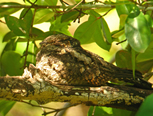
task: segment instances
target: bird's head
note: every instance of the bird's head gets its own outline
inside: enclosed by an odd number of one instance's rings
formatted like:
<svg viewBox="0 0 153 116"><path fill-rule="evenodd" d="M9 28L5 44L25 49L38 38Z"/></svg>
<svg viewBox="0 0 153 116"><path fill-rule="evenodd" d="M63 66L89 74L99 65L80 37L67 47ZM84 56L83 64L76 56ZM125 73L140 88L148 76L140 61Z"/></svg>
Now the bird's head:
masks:
<svg viewBox="0 0 153 116"><path fill-rule="evenodd" d="M52 47L50 46L55 47L61 48L66 47L79 47L80 46L80 42L76 39L72 37L62 34L58 34L56 35L52 35L43 40L40 44L42 47L47 47L49 46Z"/></svg>

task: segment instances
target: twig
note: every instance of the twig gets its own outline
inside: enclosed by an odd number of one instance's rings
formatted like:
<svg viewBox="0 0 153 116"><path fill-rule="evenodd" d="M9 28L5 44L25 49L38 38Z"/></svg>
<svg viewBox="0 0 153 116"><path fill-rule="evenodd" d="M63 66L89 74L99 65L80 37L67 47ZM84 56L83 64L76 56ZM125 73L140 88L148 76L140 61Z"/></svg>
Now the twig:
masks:
<svg viewBox="0 0 153 116"><path fill-rule="evenodd" d="M112 8L110 9L106 12L106 13L101 16L103 16L107 15L113 8Z"/></svg>
<svg viewBox="0 0 153 116"><path fill-rule="evenodd" d="M23 69L24 68L26 67L26 65L27 58L29 45L31 34L32 36L32 31L33 25L35 14L37 9L35 9L34 12L32 19L30 28L29 33L29 37L27 39L27 43L26 50L24 55L25 57ZM31 7L34 6L37 1L38 0L35 0L35 1L32 5ZM29 9L26 11L29 11L30 7ZM25 16L27 12L26 12L24 16Z"/></svg>
<svg viewBox="0 0 153 116"><path fill-rule="evenodd" d="M128 40L126 39L122 41L121 41L115 44L118 45Z"/></svg>
<svg viewBox="0 0 153 116"><path fill-rule="evenodd" d="M80 2L70 9L70 11L73 10L84 1L82 0ZM68 12L69 12L69 11L68 10Z"/></svg>
<svg viewBox="0 0 153 116"><path fill-rule="evenodd" d="M70 105L70 106L59 109L56 109L56 110L43 113L42 115L47 115L53 113L57 112L56 113L55 116L57 116L58 112L63 111L61 110L65 110L71 107L78 105L79 104L73 104L75 105Z"/></svg>
<svg viewBox="0 0 153 116"><path fill-rule="evenodd" d="M44 106L40 105L35 105L30 102L22 101L17 101L20 102L30 105L34 107L38 107L48 109L52 110L56 110L56 109Z"/></svg>
<svg viewBox="0 0 153 116"><path fill-rule="evenodd" d="M0 20L1 23L6 24L4 21Z"/></svg>

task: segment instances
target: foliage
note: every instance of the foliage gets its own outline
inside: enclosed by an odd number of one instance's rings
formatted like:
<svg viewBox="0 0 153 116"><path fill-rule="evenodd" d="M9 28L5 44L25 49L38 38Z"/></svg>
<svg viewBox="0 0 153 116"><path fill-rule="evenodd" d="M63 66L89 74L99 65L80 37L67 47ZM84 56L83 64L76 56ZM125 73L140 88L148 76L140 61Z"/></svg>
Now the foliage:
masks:
<svg viewBox="0 0 153 116"><path fill-rule="evenodd" d="M131 116L135 114L135 113L130 111L117 109L116 108L104 107L94 106L96 107L91 106L88 113L88 116L92 116L93 112L94 112L94 116L123 116L121 115L127 116Z"/></svg>
<svg viewBox="0 0 153 116"><path fill-rule="evenodd" d="M126 40L127 45L121 50L116 53L116 63L118 67L131 69L138 70L143 73L148 73L152 69L153 61L153 41L152 37L153 19L152 15L153 11L148 9L152 6L152 1L148 0L116 0L116 3L109 0L104 1L98 0L87 2L75 0L76 5L70 5L65 2L61 0L62 6L60 7L57 6L57 0L23 0L28 7L25 7L21 4L14 2L8 2L0 3L0 17L5 18L5 22L10 31L5 34L2 41L7 43L1 54L1 60L0 58L1 68L0 75L21 75L23 72L23 68L31 63L35 63L35 56L39 48L37 42L43 39L52 34L63 33L72 36L68 29L71 22L78 20L79 23L82 16L86 15L90 16L87 21L83 23L75 30L74 37L80 40L81 44L85 44L95 42L103 49L109 51L114 41L122 45L125 42L121 42ZM111 32L107 23L104 17L106 15L113 9L117 11L120 22L119 29L115 31ZM34 27L35 24L39 24L45 22L49 22L50 26L49 31L45 32L44 31ZM103 107L97 107L95 114L101 111L101 115L106 113ZM140 116L140 112L153 106L144 105L146 107L141 107L136 116ZM4 115L7 113L14 103L10 102L8 105L4 106L6 109ZM111 110L111 114L106 114L117 116L122 114L115 113L116 111L112 109L105 109L107 112ZM11 15L12 14L19 10L21 11L19 18ZM92 112L90 108L88 115L91 116ZM119 110L119 111L124 113L128 111ZM13 6L11 7L3 8L7 6ZM23 43L24 47L20 47ZM127 114L130 115L130 113Z"/></svg>
<svg viewBox="0 0 153 116"><path fill-rule="evenodd" d="M139 110L136 115L137 116L142 116L147 115L148 116L152 116L153 112L152 107L153 109L153 101L152 97L153 99L153 94L152 94L148 96L142 104Z"/></svg>

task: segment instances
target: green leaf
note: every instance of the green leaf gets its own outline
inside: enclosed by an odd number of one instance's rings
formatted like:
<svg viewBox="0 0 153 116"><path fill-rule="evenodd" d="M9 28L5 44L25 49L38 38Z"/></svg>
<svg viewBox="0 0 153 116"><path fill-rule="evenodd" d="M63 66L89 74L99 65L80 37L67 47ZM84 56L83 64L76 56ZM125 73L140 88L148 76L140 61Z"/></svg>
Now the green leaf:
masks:
<svg viewBox="0 0 153 116"><path fill-rule="evenodd" d="M61 22L65 22L69 21L74 20L78 17L79 13L78 11L71 11L73 12L69 12L62 15Z"/></svg>
<svg viewBox="0 0 153 116"><path fill-rule="evenodd" d="M126 110L119 109L113 108L112 107L113 115L114 116L124 116L122 115L127 116L135 116L135 112L130 111Z"/></svg>
<svg viewBox="0 0 153 116"><path fill-rule="evenodd" d="M125 24L125 34L128 41L130 45L135 51L140 52L144 52L147 48L150 42L151 37L151 33L150 28L148 25L148 23L145 18L142 12L139 12L138 9L134 9L128 17Z"/></svg>
<svg viewBox="0 0 153 116"><path fill-rule="evenodd" d="M23 20L24 25L23 23L22 27L23 25L28 34L30 31L31 25L33 17L33 14L31 9L26 8L24 9L23 10L20 15L20 19Z"/></svg>
<svg viewBox="0 0 153 116"><path fill-rule="evenodd" d="M104 36L102 32L100 27L98 25L100 23L97 23L97 27L96 29L97 29L94 34L93 36L95 41L97 45L104 49L108 51L110 50L111 44L107 44L106 41L105 41L103 36Z"/></svg>
<svg viewBox="0 0 153 116"><path fill-rule="evenodd" d="M122 29L112 32L112 37L114 38L118 38L122 35L124 34L124 29Z"/></svg>
<svg viewBox="0 0 153 116"><path fill-rule="evenodd" d="M133 8L134 4L124 4L124 3L128 2L126 1L120 1L116 3L123 3L123 4L117 5L116 4L116 9L119 16L124 15L122 14L126 14L129 15L131 11Z"/></svg>
<svg viewBox="0 0 153 116"><path fill-rule="evenodd" d="M90 43L95 41L92 39L92 37L93 35L95 31L93 31L97 28L96 27L93 22L89 21L82 23L76 30L74 34L74 38L78 39L81 43L81 44L85 44Z"/></svg>
<svg viewBox="0 0 153 116"><path fill-rule="evenodd" d="M108 27L106 22L105 21L101 16L102 15L100 15L93 10L91 10L90 14L91 14L89 18L89 21L92 21L95 27L93 38L97 44L98 45L102 48L108 51L110 49L112 41L111 35Z"/></svg>
<svg viewBox="0 0 153 116"><path fill-rule="evenodd" d="M108 27L107 24L103 18L101 18L101 15L100 15L93 10L90 11L90 16L87 22L85 22L79 26L76 30L74 34L74 37L78 39L82 44L87 43L93 42L94 39L97 44L98 45L102 48L106 50L109 50L111 46L110 43L112 42L111 37L111 35Z"/></svg>
<svg viewBox="0 0 153 116"><path fill-rule="evenodd" d="M14 101L12 101L0 100L0 110L1 114L3 114L5 116L10 110L14 105L16 102Z"/></svg>
<svg viewBox="0 0 153 116"><path fill-rule="evenodd" d="M56 5L58 0L37 0L36 4L41 5ZM35 0L32 1L35 2Z"/></svg>
<svg viewBox="0 0 153 116"><path fill-rule="evenodd" d="M117 52L115 57L116 63L118 67L128 69L132 69L132 62L131 53L125 50L121 50ZM144 74L145 73L149 71L152 67L153 63L153 60L148 60L150 61L141 62L137 63L136 61L136 68L135 66L136 70L137 70Z"/></svg>
<svg viewBox="0 0 153 116"><path fill-rule="evenodd" d="M116 10L119 16L120 20L120 28L123 28L125 26L125 22L127 18L127 17L130 13L134 6L134 4L124 4L128 2L129 1L120 1L118 0L117 3L123 3L119 5L116 5Z"/></svg>
<svg viewBox="0 0 153 116"><path fill-rule="evenodd" d="M146 50L144 53L139 54L136 59L137 62L141 62L151 60L153 59L153 50L151 49Z"/></svg>
<svg viewBox="0 0 153 116"><path fill-rule="evenodd" d="M153 60L153 41L152 41L146 51L143 53L138 54L136 58L136 62L142 62L150 60Z"/></svg>
<svg viewBox="0 0 153 116"><path fill-rule="evenodd" d="M22 8L0 8L0 18L6 16L4 15L9 15L21 9ZM6 6L15 5L20 6L21 4L13 2L2 2L4 3L0 3L1 6Z"/></svg>
<svg viewBox="0 0 153 116"><path fill-rule="evenodd" d="M13 33L19 36L25 36L25 35L30 33L26 31L24 23L22 20L15 18L17 17L9 16L5 16L5 20L8 27Z"/></svg>
<svg viewBox="0 0 153 116"><path fill-rule="evenodd" d="M11 39L15 37L15 34L14 33L10 31L11 32L6 33L3 38L3 42L7 42Z"/></svg>
<svg viewBox="0 0 153 116"><path fill-rule="evenodd" d="M126 20L128 16L127 14L123 14L121 15L120 16L120 28L124 28Z"/></svg>
<svg viewBox="0 0 153 116"><path fill-rule="evenodd" d="M45 22L52 18L54 16L54 12L52 10L48 9L39 9L41 10L37 10L34 18L34 24L37 24Z"/></svg>
<svg viewBox="0 0 153 116"><path fill-rule="evenodd" d="M101 14L102 13L109 12L107 11L111 10L111 8L107 8L103 7L103 8L94 9L97 13Z"/></svg>
<svg viewBox="0 0 153 116"><path fill-rule="evenodd" d="M144 73L142 74L146 73L152 69L153 64L153 60L147 60L149 61L140 62L136 64L136 69L142 73Z"/></svg>
<svg viewBox="0 0 153 116"><path fill-rule="evenodd" d="M135 60L136 54L135 56L135 51L132 49L131 53L132 52L131 54L132 58L132 64L133 76L135 80L135 74L136 64Z"/></svg>
<svg viewBox="0 0 153 116"><path fill-rule="evenodd" d="M43 37L44 40L45 34L45 33L41 30L37 28L33 27L32 30L32 32L29 39L30 41L37 40L42 40L41 36L42 37ZM18 42L27 42L27 39L25 38L19 37L18 40Z"/></svg>
<svg viewBox="0 0 153 116"><path fill-rule="evenodd" d="M74 37L78 39L81 43L81 44L85 44L89 43L94 42L94 37L93 36L95 32L97 29L96 28L96 24L95 26L97 18L96 17L100 17L100 16L97 12L95 18L94 16L90 15L91 16L87 19L89 20L85 22L80 25L76 30L74 34ZM95 12L93 11L91 10L90 13L94 12L93 13Z"/></svg>
<svg viewBox="0 0 153 116"><path fill-rule="evenodd" d="M109 116L113 115L112 108L105 107L95 106L94 116ZM94 106L91 106L88 112L88 115L86 116L93 116L93 112Z"/></svg>
<svg viewBox="0 0 153 116"><path fill-rule="evenodd" d="M20 54L17 53L13 51L7 51L5 52L4 53L1 58L1 62L2 66L3 69L5 74L7 74L11 76L22 75L23 74L23 70L22 67L24 63L23 58L22 60Z"/></svg>
<svg viewBox="0 0 153 116"><path fill-rule="evenodd" d="M133 112L127 110L123 110L109 107L95 106L95 109L93 113L94 106L91 106L90 108L87 116L93 116L93 114L94 112L94 116L120 116L124 115L125 116L131 116Z"/></svg>
<svg viewBox="0 0 153 116"><path fill-rule="evenodd" d="M55 18L57 19L52 22L51 23L50 31L52 32L56 32L65 34L71 36L70 32L68 31L68 27L70 23L71 22L63 22L62 24L61 20L61 16L57 18Z"/></svg>
<svg viewBox="0 0 153 116"><path fill-rule="evenodd" d="M103 35L106 40L110 45L112 42L111 34L108 26L104 18L100 18L101 28Z"/></svg>
<svg viewBox="0 0 153 116"><path fill-rule="evenodd" d="M153 109L152 111L153 105L153 94L150 95L146 97L146 98L140 107L138 111L135 116L152 116L153 114Z"/></svg>
<svg viewBox="0 0 153 116"><path fill-rule="evenodd" d="M117 66L121 68L133 69L132 68L131 55L128 51L122 50L121 50L117 52L115 57Z"/></svg>
<svg viewBox="0 0 153 116"><path fill-rule="evenodd" d="M5 46L4 50L3 48L3 53L2 54L6 51L11 50L15 50L16 49L16 45L17 43L15 39L11 38L7 43Z"/></svg>
<svg viewBox="0 0 153 116"><path fill-rule="evenodd" d="M147 21L149 26L152 27L153 27L153 22L151 16L147 14L144 15Z"/></svg>

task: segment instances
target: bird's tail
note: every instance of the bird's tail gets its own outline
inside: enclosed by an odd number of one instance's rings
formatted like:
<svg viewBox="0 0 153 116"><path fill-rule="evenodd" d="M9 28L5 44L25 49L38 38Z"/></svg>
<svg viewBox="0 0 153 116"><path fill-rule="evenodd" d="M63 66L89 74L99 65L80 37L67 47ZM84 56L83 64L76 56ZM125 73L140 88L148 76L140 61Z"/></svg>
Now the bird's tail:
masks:
<svg viewBox="0 0 153 116"><path fill-rule="evenodd" d="M142 75L139 71L135 71L135 77L133 77L133 71L132 70L124 69L119 69L118 71L120 72L115 76L118 76L116 77L120 79L118 80L129 82L133 84L135 84L133 85L140 88L149 89L153 89L152 86L152 84L145 80L144 80Z"/></svg>

